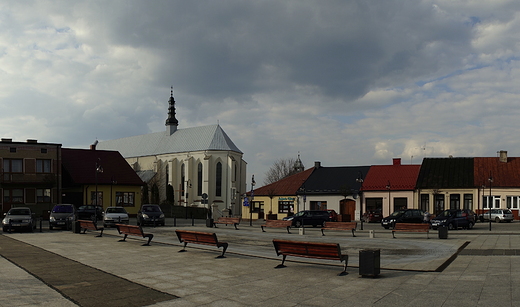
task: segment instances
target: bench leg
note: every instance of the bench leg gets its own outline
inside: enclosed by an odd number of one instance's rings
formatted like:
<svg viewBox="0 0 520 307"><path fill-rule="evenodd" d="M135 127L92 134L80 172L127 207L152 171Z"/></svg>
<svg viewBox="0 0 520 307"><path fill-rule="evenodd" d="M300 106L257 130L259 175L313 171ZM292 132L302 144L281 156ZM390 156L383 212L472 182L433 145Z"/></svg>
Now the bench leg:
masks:
<svg viewBox="0 0 520 307"><path fill-rule="evenodd" d="M394 239L395 237L394 233L396 232L392 231L392 235Z"/></svg>
<svg viewBox="0 0 520 307"><path fill-rule="evenodd" d="M238 230L237 225L235 222L234 226L236 230Z"/></svg>
<svg viewBox="0 0 520 307"><path fill-rule="evenodd" d="M322 230L321 228L322 236L325 236L323 228Z"/></svg>
<svg viewBox="0 0 520 307"><path fill-rule="evenodd" d="M188 242L184 242L183 249L178 252L186 252L186 248L185 250L187 243Z"/></svg>
<svg viewBox="0 0 520 307"><path fill-rule="evenodd" d="M102 237L104 228L101 228L100 230L100 234L97 236L95 237Z"/></svg>
<svg viewBox="0 0 520 307"><path fill-rule="evenodd" d="M355 237L356 237L355 233L355 229L352 229L352 236Z"/></svg>
<svg viewBox="0 0 520 307"><path fill-rule="evenodd" d="M288 234L291 234L290 230L290 226L287 226L287 230Z"/></svg>
<svg viewBox="0 0 520 307"><path fill-rule="evenodd" d="M215 258L225 258L225 256L224 255L228 247L228 243L222 243L223 250L221 255Z"/></svg>
<svg viewBox="0 0 520 307"><path fill-rule="evenodd" d="M126 234L125 233L123 239L121 239L117 242L125 242L128 235Z"/></svg>
<svg viewBox="0 0 520 307"><path fill-rule="evenodd" d="M143 246L150 246L150 243L153 237L153 234L147 234L144 236L148 238L148 239L147 243L142 245Z"/></svg>
<svg viewBox="0 0 520 307"><path fill-rule="evenodd" d="M348 263L348 255L344 255L342 261L344 260L345 264L344 262L344 270L340 273L337 275L340 276L348 275L347 269Z"/></svg>
<svg viewBox="0 0 520 307"><path fill-rule="evenodd" d="M283 259L282 257L282 263L275 267L276 268L285 268L286 266L284 264L286 257L286 255L282 255Z"/></svg>
<svg viewBox="0 0 520 307"><path fill-rule="evenodd" d="M84 231L82 232L79 233L85 234L87 229L85 228L81 229Z"/></svg>
<svg viewBox="0 0 520 307"><path fill-rule="evenodd" d="M265 232L264 227L265 226L261 226L262 232Z"/></svg>

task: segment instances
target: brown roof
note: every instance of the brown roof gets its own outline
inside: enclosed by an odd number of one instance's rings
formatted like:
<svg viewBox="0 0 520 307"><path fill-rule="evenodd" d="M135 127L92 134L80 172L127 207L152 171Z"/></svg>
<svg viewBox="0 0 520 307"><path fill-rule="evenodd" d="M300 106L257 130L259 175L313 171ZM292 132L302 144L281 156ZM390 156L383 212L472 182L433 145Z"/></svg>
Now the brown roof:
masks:
<svg viewBox="0 0 520 307"><path fill-rule="evenodd" d="M132 168L121 155L118 151L113 151L76 149L70 149L62 148L62 162L64 174L64 181L70 179L70 184L96 184L96 163L98 162L104 171L97 173L97 184L112 184L116 181L118 185L143 185L143 182ZM68 183L64 182L64 185Z"/></svg>
<svg viewBox="0 0 520 307"><path fill-rule="evenodd" d="M421 165L407 165L395 164L393 165L375 165L371 166L365 179L362 186L362 191L376 191L387 190L387 186L390 182L390 190L414 190L415 188Z"/></svg>
<svg viewBox="0 0 520 307"><path fill-rule="evenodd" d="M313 167L306 170L293 175L289 176L278 181L264 186L254 190L254 196L267 196L271 195L278 196L287 196L296 195L296 193L301 186L307 179L314 170L314 167Z"/></svg>
<svg viewBox="0 0 520 307"><path fill-rule="evenodd" d="M493 178L492 186L501 187L520 187L520 158L516 157L511 157L507 158L507 162L500 162L499 157L476 157L474 160L474 183L477 188L483 185L489 186L489 176Z"/></svg>

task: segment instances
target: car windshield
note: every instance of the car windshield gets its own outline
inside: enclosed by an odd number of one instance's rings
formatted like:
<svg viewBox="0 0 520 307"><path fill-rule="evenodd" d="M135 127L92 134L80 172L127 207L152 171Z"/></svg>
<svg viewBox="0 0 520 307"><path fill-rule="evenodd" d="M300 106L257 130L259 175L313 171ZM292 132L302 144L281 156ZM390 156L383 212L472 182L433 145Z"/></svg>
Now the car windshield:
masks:
<svg viewBox="0 0 520 307"><path fill-rule="evenodd" d="M442 217L450 217L453 213L452 211L446 210L442 212L437 216Z"/></svg>
<svg viewBox="0 0 520 307"><path fill-rule="evenodd" d="M402 215L404 212L405 211L400 210L402 211L396 211L389 215L393 217Z"/></svg>
<svg viewBox="0 0 520 307"><path fill-rule="evenodd" d="M73 207L71 206L55 206L52 210L53 213L72 213L73 211Z"/></svg>
<svg viewBox="0 0 520 307"><path fill-rule="evenodd" d="M507 214L512 214L511 210L507 209L502 211L504 212L502 213Z"/></svg>
<svg viewBox="0 0 520 307"><path fill-rule="evenodd" d="M29 209L11 209L9 212L10 215L29 215L31 214Z"/></svg>
<svg viewBox="0 0 520 307"><path fill-rule="evenodd" d="M123 208L107 208L106 211L106 213L126 213L126 210Z"/></svg>
<svg viewBox="0 0 520 307"><path fill-rule="evenodd" d="M145 206L144 208L143 206L143 211L146 212L160 212L160 208L157 206Z"/></svg>
<svg viewBox="0 0 520 307"><path fill-rule="evenodd" d="M295 214L293 215L297 217L299 216L303 216L305 212L306 211L301 211Z"/></svg>

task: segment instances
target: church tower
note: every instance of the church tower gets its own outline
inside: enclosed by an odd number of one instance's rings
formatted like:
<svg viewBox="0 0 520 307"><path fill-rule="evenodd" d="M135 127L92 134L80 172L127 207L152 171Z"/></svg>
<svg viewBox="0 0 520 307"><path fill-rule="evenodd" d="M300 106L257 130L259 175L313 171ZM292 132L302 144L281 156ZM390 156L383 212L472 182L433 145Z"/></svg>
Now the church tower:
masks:
<svg viewBox="0 0 520 307"><path fill-rule="evenodd" d="M171 88L171 95L169 101L168 117L166 121L167 130L170 136L171 135L177 130L178 125L178 121L175 116L176 115L175 108L175 101L173 95L173 85Z"/></svg>

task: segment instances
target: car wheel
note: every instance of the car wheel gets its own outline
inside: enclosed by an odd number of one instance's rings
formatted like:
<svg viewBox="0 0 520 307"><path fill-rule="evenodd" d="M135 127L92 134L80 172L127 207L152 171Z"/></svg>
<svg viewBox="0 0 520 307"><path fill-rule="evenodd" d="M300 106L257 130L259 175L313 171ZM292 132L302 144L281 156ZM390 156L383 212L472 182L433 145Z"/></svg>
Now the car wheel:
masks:
<svg viewBox="0 0 520 307"><path fill-rule="evenodd" d="M8 228L7 227L3 227L3 232L8 232Z"/></svg>
<svg viewBox="0 0 520 307"><path fill-rule="evenodd" d="M49 230L53 230L53 226L49 226Z"/></svg>
<svg viewBox="0 0 520 307"><path fill-rule="evenodd" d="M455 230L456 228L454 223L450 223L448 226L448 229L451 230Z"/></svg>
<svg viewBox="0 0 520 307"><path fill-rule="evenodd" d="M498 217L496 217L495 220L496 223L500 223L500 218Z"/></svg>
<svg viewBox="0 0 520 307"><path fill-rule="evenodd" d="M300 227L302 226L302 222L300 221L296 221L295 223L295 227L299 228Z"/></svg>
<svg viewBox="0 0 520 307"><path fill-rule="evenodd" d="M165 226L165 225L164 221L162 224L161 222L161 226Z"/></svg>

